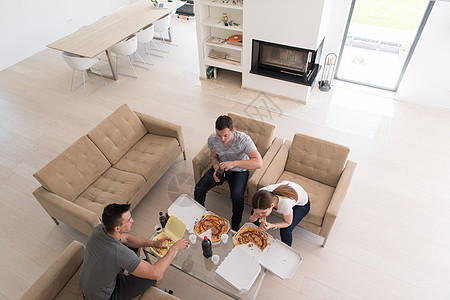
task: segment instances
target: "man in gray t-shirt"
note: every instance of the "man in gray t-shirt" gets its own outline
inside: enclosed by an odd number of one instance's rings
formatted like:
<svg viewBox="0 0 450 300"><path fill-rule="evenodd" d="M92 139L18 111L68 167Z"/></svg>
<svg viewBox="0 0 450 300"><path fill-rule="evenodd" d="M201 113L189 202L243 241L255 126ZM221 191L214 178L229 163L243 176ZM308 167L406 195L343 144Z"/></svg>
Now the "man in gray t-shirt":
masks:
<svg viewBox="0 0 450 300"><path fill-rule="evenodd" d="M162 248L165 240L172 240L168 237L157 241L153 241L129 234L133 220L129 211L130 204L109 204L103 211L102 220L103 224L97 225L93 230L87 242L84 259L79 278L79 283L85 298L89 300L112 299L132 299L141 294L152 286L158 286L164 273L178 250L185 248L190 244L187 239L180 240L173 244L165 256L153 265L139 258L132 248L138 248L148 246ZM122 274L125 269L130 275Z"/></svg>
<svg viewBox="0 0 450 300"><path fill-rule="evenodd" d="M262 158L255 145L249 136L243 132L235 130L233 126L232 120L229 116L223 115L217 118L215 126L215 133L211 134L208 140L208 145L212 166L205 174L195 186L194 197L197 202L204 206L207 192L216 185L221 185L223 180L227 180L229 185L232 202L232 226L233 230L238 230L241 222L244 205L244 193L248 179L250 169L258 169L262 167ZM222 171L226 172L222 180L217 176Z"/></svg>

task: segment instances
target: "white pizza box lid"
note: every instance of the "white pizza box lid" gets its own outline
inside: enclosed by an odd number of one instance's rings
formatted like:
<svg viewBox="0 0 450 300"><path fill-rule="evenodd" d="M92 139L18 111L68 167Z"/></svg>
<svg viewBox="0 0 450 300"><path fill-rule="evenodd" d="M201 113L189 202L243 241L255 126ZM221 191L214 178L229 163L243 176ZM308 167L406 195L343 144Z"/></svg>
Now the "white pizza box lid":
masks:
<svg viewBox="0 0 450 300"><path fill-rule="evenodd" d="M302 255L294 249L290 247L281 241L277 239L271 239L271 244L264 250L266 250L261 257L259 262L262 266L270 271L282 279L290 279L295 272L302 261Z"/></svg>
<svg viewBox="0 0 450 300"><path fill-rule="evenodd" d="M247 244L241 249L264 267L282 279L290 279L295 272L302 261L302 257L301 254L281 241L275 238L266 232L270 240L270 244L263 251L255 245L250 246ZM246 226L258 228L252 223L246 223L242 225L240 230ZM238 246L244 246L243 244ZM234 241L234 236L233 237L233 243Z"/></svg>
<svg viewBox="0 0 450 300"><path fill-rule="evenodd" d="M231 252L227 255L215 272L228 283L235 288L241 293L245 293L249 291L259 274L261 270L261 266L256 260L251 257L242 249L248 246L246 245L238 245L233 248Z"/></svg>
<svg viewBox="0 0 450 300"><path fill-rule="evenodd" d="M186 225L186 229L191 233L195 232L193 229L195 225L202 217L206 213L206 208L201 205L189 196L185 194L180 195L168 209L168 214L172 216L173 215L179 219Z"/></svg>

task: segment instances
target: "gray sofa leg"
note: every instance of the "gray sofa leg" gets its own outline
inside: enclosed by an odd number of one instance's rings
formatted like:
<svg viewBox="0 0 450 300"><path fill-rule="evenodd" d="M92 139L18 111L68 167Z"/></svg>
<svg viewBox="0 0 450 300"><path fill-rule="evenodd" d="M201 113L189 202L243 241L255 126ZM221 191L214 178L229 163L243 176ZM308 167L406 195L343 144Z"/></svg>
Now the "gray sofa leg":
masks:
<svg viewBox="0 0 450 300"><path fill-rule="evenodd" d="M185 161L186 159L186 154L184 150L183 152L183 157Z"/></svg>
<svg viewBox="0 0 450 300"><path fill-rule="evenodd" d="M59 226L59 223L57 219L51 216L51 217L57 226L58 224Z"/></svg>
<svg viewBox="0 0 450 300"><path fill-rule="evenodd" d="M323 242L321 246L323 248L324 248L327 241L327 238L324 238Z"/></svg>

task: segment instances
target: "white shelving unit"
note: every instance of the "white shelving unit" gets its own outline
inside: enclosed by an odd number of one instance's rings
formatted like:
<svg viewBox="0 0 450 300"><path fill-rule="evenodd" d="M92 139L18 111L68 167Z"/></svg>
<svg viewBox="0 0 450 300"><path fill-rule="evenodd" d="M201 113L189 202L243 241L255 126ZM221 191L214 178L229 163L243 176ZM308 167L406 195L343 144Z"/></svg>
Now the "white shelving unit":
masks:
<svg viewBox="0 0 450 300"><path fill-rule="evenodd" d="M206 78L206 70L211 66L238 72L242 72L242 46L225 43L214 43L210 41L210 37L215 37L225 39L233 35L242 35L243 31L243 8L242 1L234 1L237 3L233 5L233 0L226 1L218 0L200 0L195 2L195 12L197 23L197 32L199 55L200 73L200 77ZM209 53L213 50L227 53L227 58L223 59L217 59L209 57ZM229 21L233 21L234 24L230 26L225 26L221 19L225 13Z"/></svg>

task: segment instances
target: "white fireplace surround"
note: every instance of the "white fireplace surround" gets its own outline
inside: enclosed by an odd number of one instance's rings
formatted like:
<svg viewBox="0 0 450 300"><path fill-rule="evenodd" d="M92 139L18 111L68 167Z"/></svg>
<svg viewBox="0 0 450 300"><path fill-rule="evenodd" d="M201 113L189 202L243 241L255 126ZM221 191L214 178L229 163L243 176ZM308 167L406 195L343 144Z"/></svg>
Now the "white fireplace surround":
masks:
<svg viewBox="0 0 450 300"><path fill-rule="evenodd" d="M244 3L243 15L244 25L243 35L245 40L243 47L242 64L243 64L242 75L242 87L263 91L268 93L290 98L303 103L307 103L310 94L314 87L312 87L257 75L249 72L251 68L252 40L255 39L285 45L301 48L316 50L324 38L325 34L328 29L328 23L333 3L332 0L288 0L277 2L266 0L246 0ZM318 61L322 62L322 58Z"/></svg>

